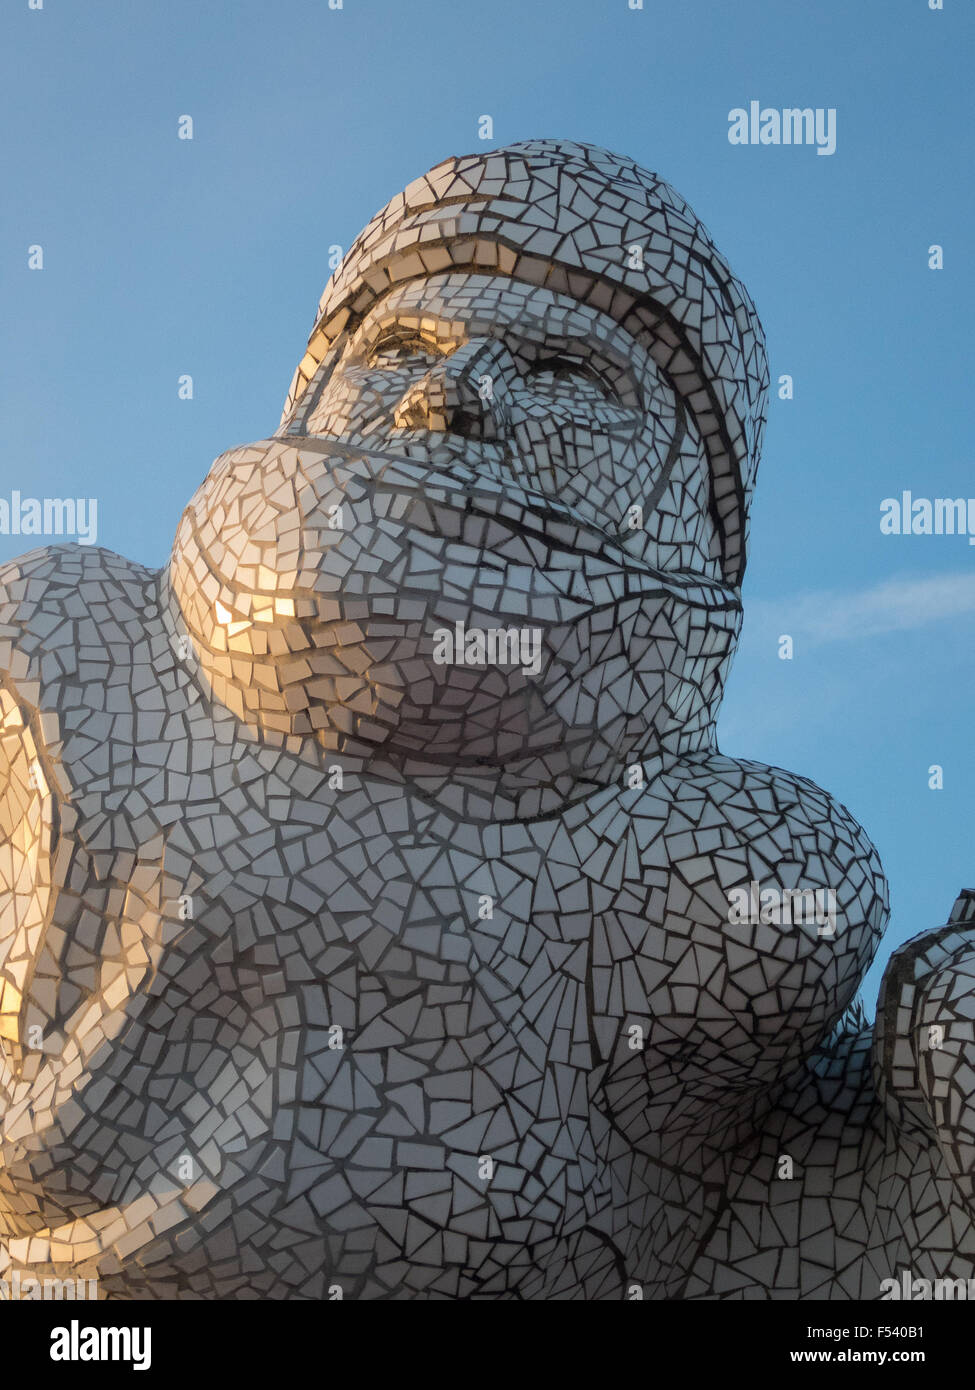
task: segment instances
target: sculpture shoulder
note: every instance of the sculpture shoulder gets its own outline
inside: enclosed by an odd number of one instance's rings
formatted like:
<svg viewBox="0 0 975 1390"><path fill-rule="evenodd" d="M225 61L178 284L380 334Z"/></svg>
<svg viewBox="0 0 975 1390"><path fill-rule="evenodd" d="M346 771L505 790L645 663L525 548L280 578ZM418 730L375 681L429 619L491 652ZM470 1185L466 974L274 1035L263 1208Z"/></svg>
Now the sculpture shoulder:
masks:
<svg viewBox="0 0 975 1390"><path fill-rule="evenodd" d="M92 603L124 595L137 602L137 596L155 588L160 572L141 565L103 547L65 544L40 547L0 564L0 600L4 603L40 603L46 598L55 597L63 600L69 590L76 591L80 600Z"/></svg>
<svg viewBox="0 0 975 1390"><path fill-rule="evenodd" d="M76 676L80 664L110 652L118 664L127 664L127 651L145 638L148 623L159 617L159 574L103 548L75 546L44 546L0 566L0 674L7 683L21 687L21 695L31 703L39 703L40 685Z"/></svg>
<svg viewBox="0 0 975 1390"><path fill-rule="evenodd" d="M830 1018L822 1017L823 1037L849 1002L880 941L888 916L888 888L877 851L853 814L808 778L776 768L707 751L673 760L639 789L621 793L609 814L589 814L580 838L597 863L600 848L636 901L643 895L651 917L665 913L669 931L689 932L699 943L706 936L723 950L732 942L745 942L780 961L815 953L819 970L832 981Z"/></svg>
<svg viewBox="0 0 975 1390"><path fill-rule="evenodd" d="M3 728L7 758L21 757L23 743L32 765L43 766L45 785L62 798L73 792L79 770L77 737L91 744L119 734L120 726L108 713L124 716L159 677L153 667L154 647L161 653L166 643L159 603L159 574L100 547L54 546L32 551L0 567L0 691L3 695Z"/></svg>
<svg viewBox="0 0 975 1390"><path fill-rule="evenodd" d="M806 776L754 761L734 759L710 750L678 759L647 785L644 795L634 804L634 815L664 815L670 835L691 831L716 843L747 838L771 869L802 847L803 854L824 855L830 862L859 863L866 882L886 900L886 886L877 850L858 821L846 807ZM702 850L707 840L699 839Z"/></svg>

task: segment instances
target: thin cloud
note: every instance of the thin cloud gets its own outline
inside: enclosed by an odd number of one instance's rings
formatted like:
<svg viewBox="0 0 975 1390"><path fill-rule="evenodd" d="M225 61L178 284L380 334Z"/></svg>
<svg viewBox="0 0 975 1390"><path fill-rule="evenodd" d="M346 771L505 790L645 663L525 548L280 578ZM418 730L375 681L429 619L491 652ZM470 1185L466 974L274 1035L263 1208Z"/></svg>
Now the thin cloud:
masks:
<svg viewBox="0 0 975 1390"><path fill-rule="evenodd" d="M775 628L779 632L802 638L811 645L858 639L920 628L949 619L975 615L975 572L968 571L956 574L890 580L869 589L855 592L824 591L799 595L792 600L754 601L745 605L746 623L757 628Z"/></svg>

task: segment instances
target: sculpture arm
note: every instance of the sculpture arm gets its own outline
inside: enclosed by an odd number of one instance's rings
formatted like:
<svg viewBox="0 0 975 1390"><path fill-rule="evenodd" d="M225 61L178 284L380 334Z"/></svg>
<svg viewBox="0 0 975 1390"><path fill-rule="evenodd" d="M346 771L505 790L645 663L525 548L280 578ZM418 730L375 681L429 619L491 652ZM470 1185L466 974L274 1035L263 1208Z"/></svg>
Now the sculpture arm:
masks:
<svg viewBox="0 0 975 1390"><path fill-rule="evenodd" d="M8 672L0 677L0 1034L9 1056L19 1057L20 1050L30 1042L25 1033L29 1026L44 1028L40 1016L28 1020L27 995L43 991L43 951L51 898L52 860L57 833L58 803L52 770L41 746L38 725Z"/></svg>
<svg viewBox="0 0 975 1390"><path fill-rule="evenodd" d="M874 1072L878 1093L898 1129L936 1142L954 1182L970 1209L975 1211L975 1086L972 1062L975 1045L975 891L967 890L959 896L947 925L915 937L892 956L881 987L874 1041Z"/></svg>

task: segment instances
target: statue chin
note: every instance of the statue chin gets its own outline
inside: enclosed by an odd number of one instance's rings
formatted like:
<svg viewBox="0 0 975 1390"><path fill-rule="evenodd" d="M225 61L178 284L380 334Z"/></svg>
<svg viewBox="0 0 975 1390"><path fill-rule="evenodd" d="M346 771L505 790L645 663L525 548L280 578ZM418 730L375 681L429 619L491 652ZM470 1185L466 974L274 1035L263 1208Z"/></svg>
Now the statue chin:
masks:
<svg viewBox="0 0 975 1390"><path fill-rule="evenodd" d="M434 612L415 622L392 616L302 626L301 635L285 629L292 655L285 672L259 641L246 652L242 632L221 651L220 634L192 633L201 671L213 697L268 733L313 740L320 749L368 761L378 753L384 758L423 764L432 772L464 765L502 768L544 756L550 769L587 766L597 744L596 762L604 761L610 748L657 743L655 724L665 715L662 677L646 681L635 698L631 680L616 680L609 669L601 685L584 664L576 671L569 654L591 650L593 635L590 617L560 628L500 623L481 614L481 623L445 618Z"/></svg>

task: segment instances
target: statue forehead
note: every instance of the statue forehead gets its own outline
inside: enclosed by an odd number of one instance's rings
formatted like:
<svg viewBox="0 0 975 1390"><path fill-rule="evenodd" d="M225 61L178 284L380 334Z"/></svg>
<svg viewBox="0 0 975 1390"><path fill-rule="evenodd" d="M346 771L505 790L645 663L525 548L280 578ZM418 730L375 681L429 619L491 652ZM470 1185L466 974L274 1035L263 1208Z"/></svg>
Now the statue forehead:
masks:
<svg viewBox="0 0 975 1390"><path fill-rule="evenodd" d="M507 277L471 275L460 272L439 272L394 286L368 310L358 328L367 332L393 319L422 331L470 322L508 324L541 331L553 337L586 336L614 346L622 355L642 361L647 355L634 337L602 310L547 287L528 285Z"/></svg>

